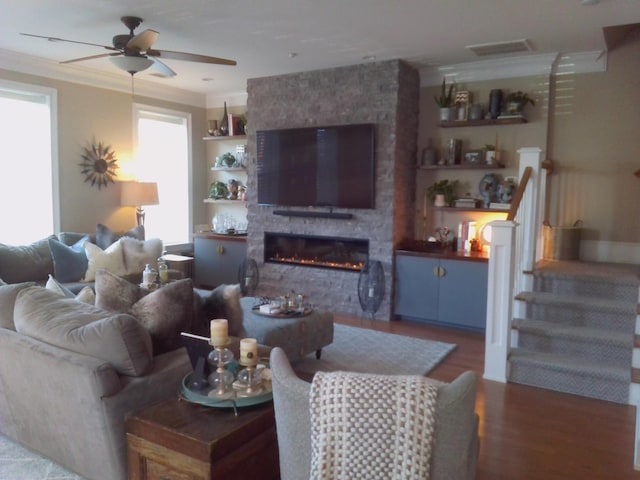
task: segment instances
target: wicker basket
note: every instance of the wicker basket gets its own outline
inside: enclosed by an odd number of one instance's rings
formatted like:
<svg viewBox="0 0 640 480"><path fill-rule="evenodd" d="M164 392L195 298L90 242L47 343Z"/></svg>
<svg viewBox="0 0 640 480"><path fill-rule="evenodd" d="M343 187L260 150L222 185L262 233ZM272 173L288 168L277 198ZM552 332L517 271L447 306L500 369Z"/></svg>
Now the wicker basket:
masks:
<svg viewBox="0 0 640 480"><path fill-rule="evenodd" d="M544 224L543 237L543 258L547 260L579 260L582 225L582 221L577 220L572 227L553 227L548 224Z"/></svg>

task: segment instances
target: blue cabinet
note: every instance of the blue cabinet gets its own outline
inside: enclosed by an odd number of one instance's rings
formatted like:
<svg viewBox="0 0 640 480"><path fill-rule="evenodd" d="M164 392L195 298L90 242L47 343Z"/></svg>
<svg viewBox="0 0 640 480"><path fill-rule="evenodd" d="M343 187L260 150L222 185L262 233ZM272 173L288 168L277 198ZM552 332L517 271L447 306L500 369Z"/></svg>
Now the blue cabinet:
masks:
<svg viewBox="0 0 640 480"><path fill-rule="evenodd" d="M238 268L247 255L246 237L237 237L212 234L194 234L194 284L199 287L215 287L221 284L238 284Z"/></svg>
<svg viewBox="0 0 640 480"><path fill-rule="evenodd" d="M461 260L433 257L397 254L395 261L395 290L394 313L396 317L484 332L486 317L487 281L488 267L487 262Z"/></svg>

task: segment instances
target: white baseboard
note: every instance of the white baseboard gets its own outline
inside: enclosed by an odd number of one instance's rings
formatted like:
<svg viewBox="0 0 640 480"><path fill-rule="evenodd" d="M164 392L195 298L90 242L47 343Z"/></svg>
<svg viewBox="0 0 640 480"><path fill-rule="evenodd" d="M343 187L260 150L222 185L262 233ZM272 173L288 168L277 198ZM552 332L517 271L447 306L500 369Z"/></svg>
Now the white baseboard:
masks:
<svg viewBox="0 0 640 480"><path fill-rule="evenodd" d="M580 261L629 264L640 264L640 243L603 241L587 240L582 240L580 244Z"/></svg>

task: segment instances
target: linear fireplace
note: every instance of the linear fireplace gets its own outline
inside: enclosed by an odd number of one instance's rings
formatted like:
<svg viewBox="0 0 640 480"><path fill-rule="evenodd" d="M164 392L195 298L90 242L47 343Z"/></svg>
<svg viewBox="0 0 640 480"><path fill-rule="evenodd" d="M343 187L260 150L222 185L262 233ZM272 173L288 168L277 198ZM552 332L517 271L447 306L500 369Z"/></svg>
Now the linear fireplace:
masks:
<svg viewBox="0 0 640 480"><path fill-rule="evenodd" d="M361 271L368 258L369 240L363 239L316 236L265 232L264 237L264 261L270 263L281 263L320 268L338 269L352 271Z"/></svg>

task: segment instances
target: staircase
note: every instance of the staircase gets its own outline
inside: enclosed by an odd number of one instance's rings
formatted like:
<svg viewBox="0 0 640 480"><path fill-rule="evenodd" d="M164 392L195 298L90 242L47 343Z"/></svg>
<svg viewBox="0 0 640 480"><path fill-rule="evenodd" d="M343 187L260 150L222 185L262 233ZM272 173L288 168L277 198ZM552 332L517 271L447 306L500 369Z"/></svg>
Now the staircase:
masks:
<svg viewBox="0 0 640 480"><path fill-rule="evenodd" d="M533 289L516 295L516 299L526 304L524 318L514 318L511 327L517 331L517 344L512 346L509 356L509 381L572 394L625 404L630 403L630 387L632 380L632 361L640 285L640 267L609 264L553 261L542 261L537 264L533 272Z"/></svg>

